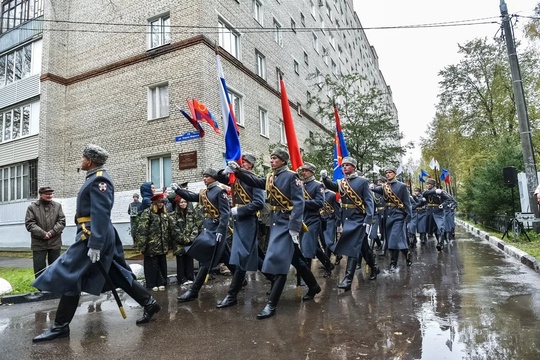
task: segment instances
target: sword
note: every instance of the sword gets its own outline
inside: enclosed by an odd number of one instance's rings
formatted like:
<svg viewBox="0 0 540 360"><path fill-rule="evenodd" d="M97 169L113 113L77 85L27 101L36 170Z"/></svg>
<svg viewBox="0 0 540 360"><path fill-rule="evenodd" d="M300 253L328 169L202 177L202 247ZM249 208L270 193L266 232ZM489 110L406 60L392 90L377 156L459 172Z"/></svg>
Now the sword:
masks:
<svg viewBox="0 0 540 360"><path fill-rule="evenodd" d="M106 285L110 288L118 306L121 314L124 319L126 319L126 315L120 299L115 287L113 283L105 269L101 261L97 261L96 263L100 271L105 279Z"/></svg>

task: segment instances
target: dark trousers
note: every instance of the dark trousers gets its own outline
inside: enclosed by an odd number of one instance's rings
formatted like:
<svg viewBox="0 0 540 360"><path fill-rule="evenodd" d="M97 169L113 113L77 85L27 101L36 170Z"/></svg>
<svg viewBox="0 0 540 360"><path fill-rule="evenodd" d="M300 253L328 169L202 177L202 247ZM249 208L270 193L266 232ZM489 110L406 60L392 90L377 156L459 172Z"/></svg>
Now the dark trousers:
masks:
<svg viewBox="0 0 540 360"><path fill-rule="evenodd" d="M60 255L60 249L47 249L45 250L37 250L33 251L33 266L35 277L36 279L46 267L47 265L51 265Z"/></svg>
<svg viewBox="0 0 540 360"><path fill-rule="evenodd" d="M146 287L150 288L168 285L167 284L167 266L166 255L159 255L151 256L145 255L143 264L146 283Z"/></svg>
<svg viewBox="0 0 540 360"><path fill-rule="evenodd" d="M176 256L177 272L177 277L178 285L188 280L194 281L194 261L192 257L186 254Z"/></svg>

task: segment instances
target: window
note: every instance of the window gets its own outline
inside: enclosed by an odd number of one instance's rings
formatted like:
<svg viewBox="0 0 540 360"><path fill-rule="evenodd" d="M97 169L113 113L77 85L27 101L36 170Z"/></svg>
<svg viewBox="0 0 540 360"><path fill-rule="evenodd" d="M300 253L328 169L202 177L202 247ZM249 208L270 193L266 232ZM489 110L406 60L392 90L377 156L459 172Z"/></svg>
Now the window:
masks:
<svg viewBox="0 0 540 360"><path fill-rule="evenodd" d="M308 103L309 104L312 98L312 96L310 92L308 91L306 91L306 103Z"/></svg>
<svg viewBox="0 0 540 360"><path fill-rule="evenodd" d="M279 44L281 46L283 46L283 36L282 27L280 23L275 19L273 21L274 34L274 38L275 42Z"/></svg>
<svg viewBox="0 0 540 360"><path fill-rule="evenodd" d="M228 88L229 98L233 107L233 109L236 119L236 123L241 126L244 126L243 109L243 97L238 93L234 91L229 87Z"/></svg>
<svg viewBox="0 0 540 360"><path fill-rule="evenodd" d="M39 133L38 132L39 122L39 102L38 102L24 104L0 113L0 128L1 132L0 139L0 143Z"/></svg>
<svg viewBox="0 0 540 360"><path fill-rule="evenodd" d="M148 88L148 120L150 120L164 117L169 116L169 103L168 84L162 84L154 86Z"/></svg>
<svg viewBox="0 0 540 360"><path fill-rule="evenodd" d="M316 13L317 13L316 11L315 0L310 0L311 15L315 18L316 18Z"/></svg>
<svg viewBox="0 0 540 360"><path fill-rule="evenodd" d="M318 54L319 52L319 43L317 35L313 32L312 34L313 38L313 47Z"/></svg>
<svg viewBox="0 0 540 360"><path fill-rule="evenodd" d="M280 68L276 68L277 87L278 91L281 91L280 81L282 76L284 75Z"/></svg>
<svg viewBox="0 0 540 360"><path fill-rule="evenodd" d="M260 131L260 135L265 137L268 138L269 136L269 132L268 115L266 110L262 108L259 108L259 115Z"/></svg>
<svg viewBox="0 0 540 360"><path fill-rule="evenodd" d="M298 61L294 60L293 59L293 64L294 72L297 74L299 74L299 65Z"/></svg>
<svg viewBox="0 0 540 360"><path fill-rule="evenodd" d="M13 201L26 199L37 196L37 160L33 160L27 162L12 164L4 167L0 167L0 203L3 202Z"/></svg>
<svg viewBox="0 0 540 360"><path fill-rule="evenodd" d="M300 102L297 102L297 113L301 118L302 114L302 107Z"/></svg>
<svg viewBox="0 0 540 360"><path fill-rule="evenodd" d="M283 120L280 120L280 143L284 145L288 144L287 143L286 135L285 130L285 128Z"/></svg>
<svg viewBox="0 0 540 360"><path fill-rule="evenodd" d="M170 23L170 19L169 15L165 15L154 19L149 20L149 47L150 49L158 47L167 44L171 43Z"/></svg>
<svg viewBox="0 0 540 360"><path fill-rule="evenodd" d="M43 15L43 0L11 0L9 1L3 1L1 19L1 29L0 33L3 33L13 28L14 28L27 21Z"/></svg>
<svg viewBox="0 0 540 360"><path fill-rule="evenodd" d="M256 50L256 51L257 73L260 77L266 80L266 63L265 56Z"/></svg>
<svg viewBox="0 0 540 360"><path fill-rule="evenodd" d="M169 155L158 157L153 157L148 159L149 171L149 179L153 182L156 189L160 189L171 184L172 180L172 175L171 156Z"/></svg>
<svg viewBox="0 0 540 360"><path fill-rule="evenodd" d="M327 48L323 46L322 48L322 52L323 60L326 65L328 65L329 56L328 55L328 50Z"/></svg>
<svg viewBox="0 0 540 360"><path fill-rule="evenodd" d="M335 38L333 34L331 33L329 36L329 41L331 46L335 49Z"/></svg>
<svg viewBox="0 0 540 360"><path fill-rule="evenodd" d="M260 0L253 0L253 16L256 21L260 24L263 25L263 11L262 4Z"/></svg>
<svg viewBox="0 0 540 360"><path fill-rule="evenodd" d="M316 76L317 86L320 88L322 88L324 79L323 78L322 74L318 68L316 68Z"/></svg>
<svg viewBox="0 0 540 360"><path fill-rule="evenodd" d="M292 17L291 20L291 27L292 31L296 33L296 23L294 19Z"/></svg>
<svg viewBox="0 0 540 360"><path fill-rule="evenodd" d="M220 19L218 22L219 34L219 45L228 52L235 57L238 58L240 57L240 34L231 26Z"/></svg>
<svg viewBox="0 0 540 360"><path fill-rule="evenodd" d="M301 23L305 28L305 17L303 13L300 13Z"/></svg>
<svg viewBox="0 0 540 360"><path fill-rule="evenodd" d="M32 75L32 44L28 44L4 55L0 56L0 88L19 80L23 79Z"/></svg>
<svg viewBox="0 0 540 360"><path fill-rule="evenodd" d="M309 63L309 58L307 52L304 51L304 62L307 66Z"/></svg>
<svg viewBox="0 0 540 360"><path fill-rule="evenodd" d="M336 64L332 59L331 61L331 65L332 73L335 75L339 74L338 73L338 69Z"/></svg>

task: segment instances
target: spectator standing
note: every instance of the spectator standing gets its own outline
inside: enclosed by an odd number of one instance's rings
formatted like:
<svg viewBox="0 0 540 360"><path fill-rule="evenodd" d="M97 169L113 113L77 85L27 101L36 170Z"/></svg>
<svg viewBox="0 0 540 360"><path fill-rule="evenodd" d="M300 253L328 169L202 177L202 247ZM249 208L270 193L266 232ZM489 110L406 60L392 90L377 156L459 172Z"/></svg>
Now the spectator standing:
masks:
<svg viewBox="0 0 540 360"><path fill-rule="evenodd" d="M62 241L61 236L66 224L66 219L60 203L53 201L53 189L47 186L45 187L40 187L38 191L39 195L39 199L31 203L27 209L25 219L25 224L26 228L31 234L31 249L33 253L33 267L36 279L42 271L46 268L47 262L50 266L60 255Z"/></svg>
<svg viewBox="0 0 540 360"><path fill-rule="evenodd" d="M136 231L138 220L138 218L142 211L142 204L139 200L139 194L135 193L134 195L133 193L133 202L129 204L128 209L128 213L130 216L130 233L132 237L133 241L133 244L135 244Z"/></svg>

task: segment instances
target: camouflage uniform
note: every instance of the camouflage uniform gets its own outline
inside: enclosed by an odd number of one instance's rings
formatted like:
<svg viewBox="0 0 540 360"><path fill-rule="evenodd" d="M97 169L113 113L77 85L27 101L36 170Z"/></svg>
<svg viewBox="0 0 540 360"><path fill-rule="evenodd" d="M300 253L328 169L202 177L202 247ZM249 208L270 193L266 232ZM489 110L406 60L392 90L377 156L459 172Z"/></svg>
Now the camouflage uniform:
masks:
<svg viewBox="0 0 540 360"><path fill-rule="evenodd" d="M178 205L171 215L180 231L180 236L173 239L172 248L173 252L176 257L177 271L177 280L180 285L187 281L194 281L194 259L186 253L183 245L191 243L202 230L203 229L202 212L199 206L192 206L192 203L188 203L187 207L183 211Z"/></svg>

